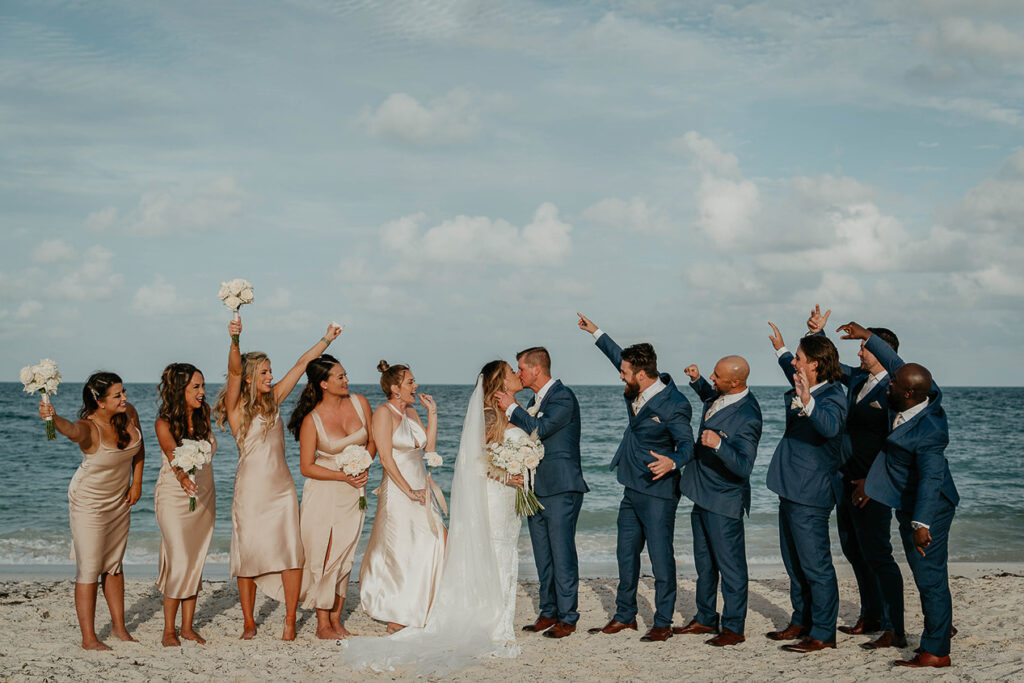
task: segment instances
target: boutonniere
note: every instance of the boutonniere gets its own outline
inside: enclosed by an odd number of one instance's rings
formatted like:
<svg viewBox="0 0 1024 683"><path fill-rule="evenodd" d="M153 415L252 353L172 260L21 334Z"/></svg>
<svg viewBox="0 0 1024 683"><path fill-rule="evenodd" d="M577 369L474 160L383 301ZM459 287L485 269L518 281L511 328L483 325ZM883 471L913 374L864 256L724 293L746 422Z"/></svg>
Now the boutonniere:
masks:
<svg viewBox="0 0 1024 683"><path fill-rule="evenodd" d="M539 404L535 404L527 408L527 413L531 416L537 416L539 409Z"/></svg>
<svg viewBox="0 0 1024 683"><path fill-rule="evenodd" d="M880 409L882 408L881 404L877 401L873 401L868 405L871 407L876 409Z"/></svg>
<svg viewBox="0 0 1024 683"><path fill-rule="evenodd" d="M719 430L718 433L722 439L726 439L728 438L726 433L723 431Z"/></svg>
<svg viewBox="0 0 1024 683"><path fill-rule="evenodd" d="M655 416L651 418L654 422L659 423L661 423L661 420L656 416Z"/></svg>
<svg viewBox="0 0 1024 683"><path fill-rule="evenodd" d="M799 395L794 395L791 401L790 406L790 410L801 410L805 407Z"/></svg>

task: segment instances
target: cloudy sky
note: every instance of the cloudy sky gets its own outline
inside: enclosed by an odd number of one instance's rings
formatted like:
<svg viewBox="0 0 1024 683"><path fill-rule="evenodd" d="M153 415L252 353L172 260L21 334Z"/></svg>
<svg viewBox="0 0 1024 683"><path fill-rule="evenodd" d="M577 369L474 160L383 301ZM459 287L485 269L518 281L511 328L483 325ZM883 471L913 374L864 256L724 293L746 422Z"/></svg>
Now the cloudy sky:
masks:
<svg viewBox="0 0 1024 683"><path fill-rule="evenodd" d="M812 303L833 308L835 324L851 319L893 328L902 339L904 356L928 364L944 384L1024 384L1021 337L1024 327L1024 6L1017 0L678 2L669 1L531 2L317 0L221 2L60 2L4 0L0 16L0 379L14 380L20 366L49 355L71 380L103 366L135 381L155 381L167 361L193 361L215 380L225 365L228 314L215 298L221 280L243 276L255 284L257 302L244 310L243 348L263 348L280 373L335 320L347 326L335 348L355 381L376 381L376 360L408 361L422 382L472 382L481 363L536 343L551 348L556 374L573 383L614 383L617 376L574 324L581 309L622 343L649 339L660 351L662 369L678 373L690 361L707 369L725 353L741 353L752 360L754 384L782 383L767 337L770 319L795 343ZM843 342L843 359L855 363L856 345Z"/></svg>

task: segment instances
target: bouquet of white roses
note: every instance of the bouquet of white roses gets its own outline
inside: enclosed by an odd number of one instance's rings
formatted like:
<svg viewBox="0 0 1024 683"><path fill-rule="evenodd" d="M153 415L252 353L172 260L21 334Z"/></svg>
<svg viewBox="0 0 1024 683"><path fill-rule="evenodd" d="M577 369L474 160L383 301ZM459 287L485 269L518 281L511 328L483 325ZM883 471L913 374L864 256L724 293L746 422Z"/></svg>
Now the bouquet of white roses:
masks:
<svg viewBox="0 0 1024 683"><path fill-rule="evenodd" d="M367 471L372 463L372 456L363 445L353 444L348 446L335 456L339 470L351 477L356 477ZM367 506L365 493L365 489L360 490L359 507L360 510L365 510Z"/></svg>
<svg viewBox="0 0 1024 683"><path fill-rule="evenodd" d="M190 440L186 439L174 450L170 463L172 467L178 467L186 471L190 479L194 484L197 471L201 469L212 461L212 447L209 441L203 440ZM193 495L189 498L189 511L194 511L196 507L196 499Z"/></svg>
<svg viewBox="0 0 1024 683"><path fill-rule="evenodd" d="M219 291L218 296L225 306L234 313L234 318L238 319L238 311L241 306L245 304L251 304L254 300L254 290L253 285L246 280L240 278L236 278L229 281L221 283L221 287ZM233 343L238 344L238 335L233 335Z"/></svg>
<svg viewBox="0 0 1024 683"><path fill-rule="evenodd" d="M511 476L522 475L524 482L524 486L516 490L516 513L521 516L531 516L543 508L533 489L536 470L544 456L544 447L537 439L529 437L521 437L517 439L509 438L499 442L494 442L488 445L487 452L492 475L506 483Z"/></svg>
<svg viewBox="0 0 1024 683"><path fill-rule="evenodd" d="M62 378L55 361L44 358L37 365L22 367L19 377L24 386L24 391L31 394L37 392L41 394L43 403L50 403L49 395L56 394ZM46 417L46 430L47 440L56 440L56 431L52 417Z"/></svg>

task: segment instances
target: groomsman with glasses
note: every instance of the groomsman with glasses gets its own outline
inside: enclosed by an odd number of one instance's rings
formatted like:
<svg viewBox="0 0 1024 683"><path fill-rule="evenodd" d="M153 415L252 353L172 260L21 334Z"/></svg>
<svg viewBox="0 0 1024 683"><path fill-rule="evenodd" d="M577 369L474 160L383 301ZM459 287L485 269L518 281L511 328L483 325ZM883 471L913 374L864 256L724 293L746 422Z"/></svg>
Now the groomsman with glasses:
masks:
<svg viewBox="0 0 1024 683"><path fill-rule="evenodd" d="M613 364L626 386L624 394L629 420L611 465L624 489L617 520L617 555L619 576L615 614L604 627L589 629L590 633L614 634L626 629L636 630L637 600L641 554L646 544L655 579L655 612L653 624L641 641L665 641L673 635L671 626L677 591L673 538L676 513L680 496L679 483L680 471L693 457L694 449L690 403L677 389L670 375L658 373L656 353L650 344L642 343L622 349L590 320L579 314L578 328L593 334L597 346Z"/></svg>
<svg viewBox="0 0 1024 683"><path fill-rule="evenodd" d="M718 361L708 383L701 375L696 365L689 365L684 371L691 379L691 386L703 402L703 410L693 458L685 467L681 479L681 492L694 502L690 517L694 548L694 560L698 575L696 586L696 615L686 626L673 628L675 634L718 634L704 642L714 646L730 646L743 642L748 596L748 571L746 559L743 514L750 512L751 490L749 481L762 431L762 417L758 401L747 387L750 366L741 356L727 356ZM717 594L721 577L723 604L720 633Z"/></svg>
<svg viewBox="0 0 1024 683"><path fill-rule="evenodd" d="M904 618L903 577L894 559L890 540L892 512L889 507L877 501L857 498L853 493L863 483L874 460L883 447L890 430L887 396L890 378L886 369L862 341L858 355L862 363L857 369L840 363L843 374L841 382L847 386L848 412L843 449L843 494L837 506L837 525L842 551L854 570L860 598L860 613L854 626L839 626L839 630L851 636L881 631L879 637L860 646L866 649L906 646ZM809 334L822 335L832 309L822 313L816 304L807 322ZM897 336L887 328L873 327L868 330L895 352L900 348Z"/></svg>
<svg viewBox="0 0 1024 683"><path fill-rule="evenodd" d="M883 450L873 463L865 480L854 493L855 499L879 501L895 510L905 554L919 592L924 616L924 629L916 656L909 660L896 660L895 665L910 667L950 667L950 641L955 632L952 623L952 603L948 580L948 535L959 499L945 456L945 449L948 444L948 422L942 406L942 393L927 369L915 363L904 363L894 350L869 330L852 322L840 327L845 339L863 340L866 349L874 355L892 377L888 393L890 428Z"/></svg>

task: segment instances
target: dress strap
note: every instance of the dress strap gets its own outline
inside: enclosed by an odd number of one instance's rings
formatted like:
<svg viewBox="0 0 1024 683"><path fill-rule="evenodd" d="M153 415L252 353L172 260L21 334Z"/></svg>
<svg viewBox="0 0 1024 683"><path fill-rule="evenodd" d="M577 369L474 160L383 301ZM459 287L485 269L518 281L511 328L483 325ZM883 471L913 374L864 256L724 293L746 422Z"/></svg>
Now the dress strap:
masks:
<svg viewBox="0 0 1024 683"><path fill-rule="evenodd" d="M353 406L364 427L366 426L366 421L360 402L354 397L350 395L349 399Z"/></svg>
<svg viewBox="0 0 1024 683"><path fill-rule="evenodd" d="M392 405L389 401L385 404L401 419L405 419L408 417L403 412L397 411L399 410Z"/></svg>
<svg viewBox="0 0 1024 683"><path fill-rule="evenodd" d="M317 431L319 441L326 442L328 438L321 418L317 411L314 408L310 413Z"/></svg>

